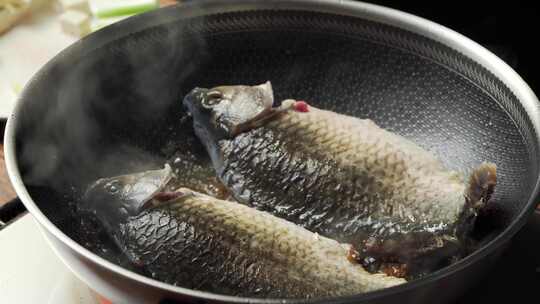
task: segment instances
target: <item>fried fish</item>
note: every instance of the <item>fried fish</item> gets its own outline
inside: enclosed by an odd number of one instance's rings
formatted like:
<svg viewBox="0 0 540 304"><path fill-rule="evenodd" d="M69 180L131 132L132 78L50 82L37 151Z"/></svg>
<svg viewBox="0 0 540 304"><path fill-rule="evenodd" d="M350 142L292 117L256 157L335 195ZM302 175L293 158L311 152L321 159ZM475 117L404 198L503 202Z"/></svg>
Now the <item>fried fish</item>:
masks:
<svg viewBox="0 0 540 304"><path fill-rule="evenodd" d="M404 283L404 279L395 278L381 273L371 274L360 265L349 260L350 246L318 235L303 228L267 213L235 202L222 200L184 188L171 191L164 190L172 175L170 167L166 165L165 169L101 179L89 187L83 200L83 209L93 211L113 235L118 245L134 263L146 269L153 278L179 286L218 293L240 296L283 298L306 298L351 295L376 290Z"/></svg>
<svg viewBox="0 0 540 304"><path fill-rule="evenodd" d="M447 170L435 156L406 138L383 129L368 119L361 119L317 108L302 101L284 100L279 107L273 107L274 100L271 84L267 83L255 86L221 86L210 89L196 88L185 97L183 103L193 118L195 132L206 148L219 178L238 201L295 223L309 230L342 242L351 243L357 248L356 257L364 264L376 261L408 263L425 255L440 251L456 251L473 228L478 213L489 201L496 183L496 164L484 163L474 169L468 181L464 180L459 173Z"/></svg>

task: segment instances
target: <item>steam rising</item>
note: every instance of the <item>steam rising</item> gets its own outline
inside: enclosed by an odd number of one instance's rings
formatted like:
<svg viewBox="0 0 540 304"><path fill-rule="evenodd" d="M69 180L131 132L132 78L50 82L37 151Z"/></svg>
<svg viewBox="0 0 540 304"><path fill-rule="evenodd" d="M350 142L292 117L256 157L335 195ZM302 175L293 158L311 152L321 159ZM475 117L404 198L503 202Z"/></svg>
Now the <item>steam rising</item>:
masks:
<svg viewBox="0 0 540 304"><path fill-rule="evenodd" d="M32 110L26 111L21 119L28 125L22 132L24 140L19 148L24 180L27 184L50 187L60 192L65 192L69 185L80 187L100 177L145 170L162 166L169 156L163 150L169 140L182 141L182 129L179 122L184 114L181 106L182 92L182 83L204 59L205 40L200 37L189 36L189 48L183 42L187 39L185 27L169 27L151 28L160 21L155 18L136 18L137 27L149 32L142 41L129 36L111 41L92 51L102 38L113 37L116 32L115 27L129 29L128 25L116 25L89 37L63 54L63 58L45 72L48 79L31 85L26 95ZM193 54L200 60L193 60Z"/></svg>

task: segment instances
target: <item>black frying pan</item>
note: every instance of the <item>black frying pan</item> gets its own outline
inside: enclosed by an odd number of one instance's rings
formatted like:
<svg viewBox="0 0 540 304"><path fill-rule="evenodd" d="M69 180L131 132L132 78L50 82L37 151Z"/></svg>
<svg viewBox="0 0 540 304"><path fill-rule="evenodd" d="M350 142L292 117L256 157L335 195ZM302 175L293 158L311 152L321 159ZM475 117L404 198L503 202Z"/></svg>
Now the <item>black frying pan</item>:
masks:
<svg viewBox="0 0 540 304"><path fill-rule="evenodd" d="M498 165L498 184L492 205L480 219L478 236L483 242L481 248L456 264L404 285L363 295L310 302L371 303L427 303L451 301L478 280L495 261L504 246L523 225L535 207L539 188L540 140L540 108L535 95L514 71L492 54L468 39L437 24L400 12L372 5L342 1L236 1L202 2L164 9L132 18L91 35L67 49L45 66L25 89L6 131L6 159L11 180L28 210L37 218L52 246L73 271L94 289L116 302L155 303L168 298L189 302L249 302L282 303L278 300L236 298L167 285L145 277L145 272L135 273L93 220L75 213L76 198L87 183L98 178L154 167L174 158L179 151L193 153L201 163L208 162L204 151L195 138L181 105L182 96L195 86L210 87L221 84L255 84L271 79L277 99L292 98L308 100L316 106L364 118L369 117L383 127L409 138L434 153L450 168L465 172L486 159Z"/></svg>

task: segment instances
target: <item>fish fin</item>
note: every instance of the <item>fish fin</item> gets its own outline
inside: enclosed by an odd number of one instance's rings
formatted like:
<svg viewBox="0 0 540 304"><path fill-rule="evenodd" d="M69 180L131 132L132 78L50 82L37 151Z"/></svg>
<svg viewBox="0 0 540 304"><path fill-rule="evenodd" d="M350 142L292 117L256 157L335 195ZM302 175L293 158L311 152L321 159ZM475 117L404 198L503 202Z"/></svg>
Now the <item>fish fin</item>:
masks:
<svg viewBox="0 0 540 304"><path fill-rule="evenodd" d="M484 162L481 165L474 169L470 176L469 181L468 188L466 192L466 197L467 201L474 209L478 210L485 206L490 199L496 185L497 179L497 166L493 163Z"/></svg>

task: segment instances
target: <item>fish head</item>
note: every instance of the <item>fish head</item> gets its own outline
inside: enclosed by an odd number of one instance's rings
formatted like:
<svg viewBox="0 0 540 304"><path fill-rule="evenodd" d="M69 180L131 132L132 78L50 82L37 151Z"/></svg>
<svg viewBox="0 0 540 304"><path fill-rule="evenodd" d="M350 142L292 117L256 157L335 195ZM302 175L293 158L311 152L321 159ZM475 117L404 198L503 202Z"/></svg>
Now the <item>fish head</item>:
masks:
<svg viewBox="0 0 540 304"><path fill-rule="evenodd" d="M193 118L195 130L199 137L203 137L202 141L215 140L219 140L225 138L231 138L240 133L252 127L253 123L268 116L272 113L274 98L271 84L268 80L267 82L259 85L252 86L242 85L220 86L209 89L195 88L185 97L183 103Z"/></svg>
<svg viewBox="0 0 540 304"><path fill-rule="evenodd" d="M95 214L104 224L110 228L114 227L118 224L124 222L131 216L137 215L146 209L154 196L162 191L172 178L173 173L171 168L167 163L163 169L153 170L131 174L99 179L89 186L84 195L80 205L80 209Z"/></svg>

